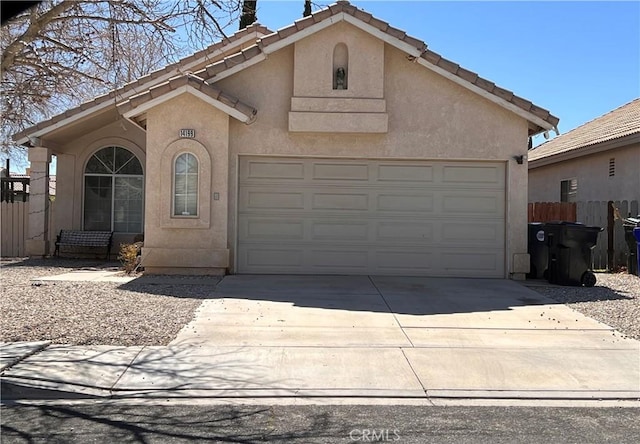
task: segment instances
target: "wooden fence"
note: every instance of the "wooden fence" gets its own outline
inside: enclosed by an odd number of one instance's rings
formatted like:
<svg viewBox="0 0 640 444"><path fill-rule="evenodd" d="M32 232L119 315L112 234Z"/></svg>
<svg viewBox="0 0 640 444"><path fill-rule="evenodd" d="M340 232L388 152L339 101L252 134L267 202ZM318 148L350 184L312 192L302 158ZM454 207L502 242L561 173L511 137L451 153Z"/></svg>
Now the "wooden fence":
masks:
<svg viewBox="0 0 640 444"><path fill-rule="evenodd" d="M621 266L626 266L629 249L625 240L625 235L623 223L623 219L630 216L635 218L639 213L639 207L637 199L632 201L614 201L611 206L608 202L600 201L578 202L578 221L590 225L603 227L605 230L599 235L597 244L593 251L593 265L594 269L618 270Z"/></svg>
<svg viewBox="0 0 640 444"><path fill-rule="evenodd" d="M26 257L26 240L28 232L29 202L16 201L12 202L0 202L0 257ZM49 235L50 241L54 242L56 235L53 231L53 224L55 207L54 202L50 202Z"/></svg>
<svg viewBox="0 0 640 444"><path fill-rule="evenodd" d="M537 202L528 204L528 222L538 222L561 221L576 222L577 218L577 207L576 203L555 202Z"/></svg>
<svg viewBox="0 0 640 444"><path fill-rule="evenodd" d="M25 241L28 230L28 212L29 202L0 202L0 230L1 234L0 243L0 255L3 257L21 257L25 256Z"/></svg>
<svg viewBox="0 0 640 444"><path fill-rule="evenodd" d="M630 216L635 217L640 214L639 205L637 200L627 201L594 201L570 203L549 202L529 203L528 222L541 222L558 221L579 222L591 226L597 226L605 229L598 237L598 241L592 252L592 267L597 270L615 270L627 265L627 261L629 249L625 240L625 233L623 223L623 219Z"/></svg>

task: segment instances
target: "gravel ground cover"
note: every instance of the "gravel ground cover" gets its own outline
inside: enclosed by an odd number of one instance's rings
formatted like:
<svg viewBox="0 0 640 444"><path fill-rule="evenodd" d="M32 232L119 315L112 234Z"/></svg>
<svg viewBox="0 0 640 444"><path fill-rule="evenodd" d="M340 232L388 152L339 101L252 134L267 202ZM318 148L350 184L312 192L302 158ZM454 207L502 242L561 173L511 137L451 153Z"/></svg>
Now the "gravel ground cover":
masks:
<svg viewBox="0 0 640 444"><path fill-rule="evenodd" d="M133 281L127 284L107 282L70 282L52 281L32 282L34 278L61 274L80 269L105 268L117 270L118 264L55 258L42 260L3 261L0 267L0 275L2 296L0 300L0 342L48 340L60 344L89 345L167 345L184 325L191 321L195 311L204 298L210 297L215 287L211 285L180 284L180 277L172 278L171 283L163 284L137 283Z"/></svg>
<svg viewBox="0 0 640 444"><path fill-rule="evenodd" d="M117 263L57 259L4 261L0 265L0 277L2 296L0 300L0 342L48 340L60 344L89 345L166 345L175 337L180 329L193 319L194 313L202 300L213 296L216 280L198 279L183 277L173 277L166 282L153 284L143 278L125 284L106 282L73 282L51 281L33 282L34 278L61 274L75 270L100 268L117 269ZM591 288L554 286L539 282L524 283L534 290L582 313L615 328L625 335L640 340L640 278L622 273L597 273L597 285Z"/></svg>
<svg viewBox="0 0 640 444"><path fill-rule="evenodd" d="M532 285L530 288L567 306L583 314L613 327L626 336L640 340L640 277L624 273L596 273L597 281L595 287L569 287L546 285Z"/></svg>

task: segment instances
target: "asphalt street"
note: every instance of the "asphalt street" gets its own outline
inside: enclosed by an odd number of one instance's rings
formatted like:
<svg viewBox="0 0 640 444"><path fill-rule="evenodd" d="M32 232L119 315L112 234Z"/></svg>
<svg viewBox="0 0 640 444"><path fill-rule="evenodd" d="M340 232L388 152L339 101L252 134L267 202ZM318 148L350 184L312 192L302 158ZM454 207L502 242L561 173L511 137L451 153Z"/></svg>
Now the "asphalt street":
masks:
<svg viewBox="0 0 640 444"><path fill-rule="evenodd" d="M377 406L277 406L189 405L52 404L33 406L2 406L2 443L173 443L196 442L247 443L271 442L296 443L351 443L374 442L423 443L640 443L639 409L625 408L471 407Z"/></svg>

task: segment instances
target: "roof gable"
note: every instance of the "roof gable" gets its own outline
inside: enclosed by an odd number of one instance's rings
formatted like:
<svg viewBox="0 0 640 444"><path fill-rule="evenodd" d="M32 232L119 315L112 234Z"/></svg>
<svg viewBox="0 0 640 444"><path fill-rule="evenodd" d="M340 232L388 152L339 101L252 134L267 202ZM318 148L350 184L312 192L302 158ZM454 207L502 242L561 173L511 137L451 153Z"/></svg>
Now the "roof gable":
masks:
<svg viewBox="0 0 640 444"><path fill-rule="evenodd" d="M584 124L540 145L528 153L530 167L541 166L570 158L578 157L600 151L634 143L640 143L640 97Z"/></svg>
<svg viewBox="0 0 640 444"><path fill-rule="evenodd" d="M208 84L202 79L189 73L172 79L133 97L118 105L118 111L128 119L132 119L144 113L154 107L184 93L189 93L197 97L238 120L248 124L253 122L257 113L256 109Z"/></svg>
<svg viewBox="0 0 640 444"><path fill-rule="evenodd" d="M428 50L425 42L413 37L366 12L355 7L343 0L334 4L279 30L258 39L256 45L208 66L195 74L213 83L230 76L237 72L262 61L270 54L310 35L335 24L341 21L345 21L403 51L421 65L526 119L530 124L530 135L552 130L557 131L558 118L550 114L548 110L542 108L508 90L504 89L432 51Z"/></svg>

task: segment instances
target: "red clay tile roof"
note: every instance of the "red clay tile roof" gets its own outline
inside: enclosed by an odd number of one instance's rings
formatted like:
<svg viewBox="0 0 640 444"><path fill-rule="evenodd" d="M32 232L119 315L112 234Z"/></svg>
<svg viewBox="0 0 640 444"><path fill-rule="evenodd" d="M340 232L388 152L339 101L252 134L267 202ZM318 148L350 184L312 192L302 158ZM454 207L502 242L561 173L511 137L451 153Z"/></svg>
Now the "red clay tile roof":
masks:
<svg viewBox="0 0 640 444"><path fill-rule="evenodd" d="M105 103L113 102L115 98L121 99L135 93L148 88L153 85L153 81L169 74L173 71L178 71L182 66L197 62L201 59L204 63L209 57L214 57L224 50L224 48L254 33L257 39L259 36L273 33L268 28L258 23L255 23L250 26L231 35L211 45L206 48L165 67L139 78L135 81L127 84L116 90L97 97L76 107L66 111L47 120L41 122L18 133L13 136L13 140L20 141L35 132L56 124L67 118L72 117L84 111Z"/></svg>
<svg viewBox="0 0 640 444"><path fill-rule="evenodd" d="M118 105L118 110L122 115L151 100L162 96L169 92L184 86L188 86L192 87L213 99L227 106L236 110L246 117L245 123L250 123L254 120L257 113L256 109L227 94L207 83L203 79L191 74L184 74L186 75L177 76L150 89L140 94L131 97L126 101Z"/></svg>
<svg viewBox="0 0 640 444"><path fill-rule="evenodd" d="M640 143L640 97L572 130L542 144L528 152L528 158L530 162L569 152L585 149L594 145L633 135L638 135L634 143Z"/></svg>

